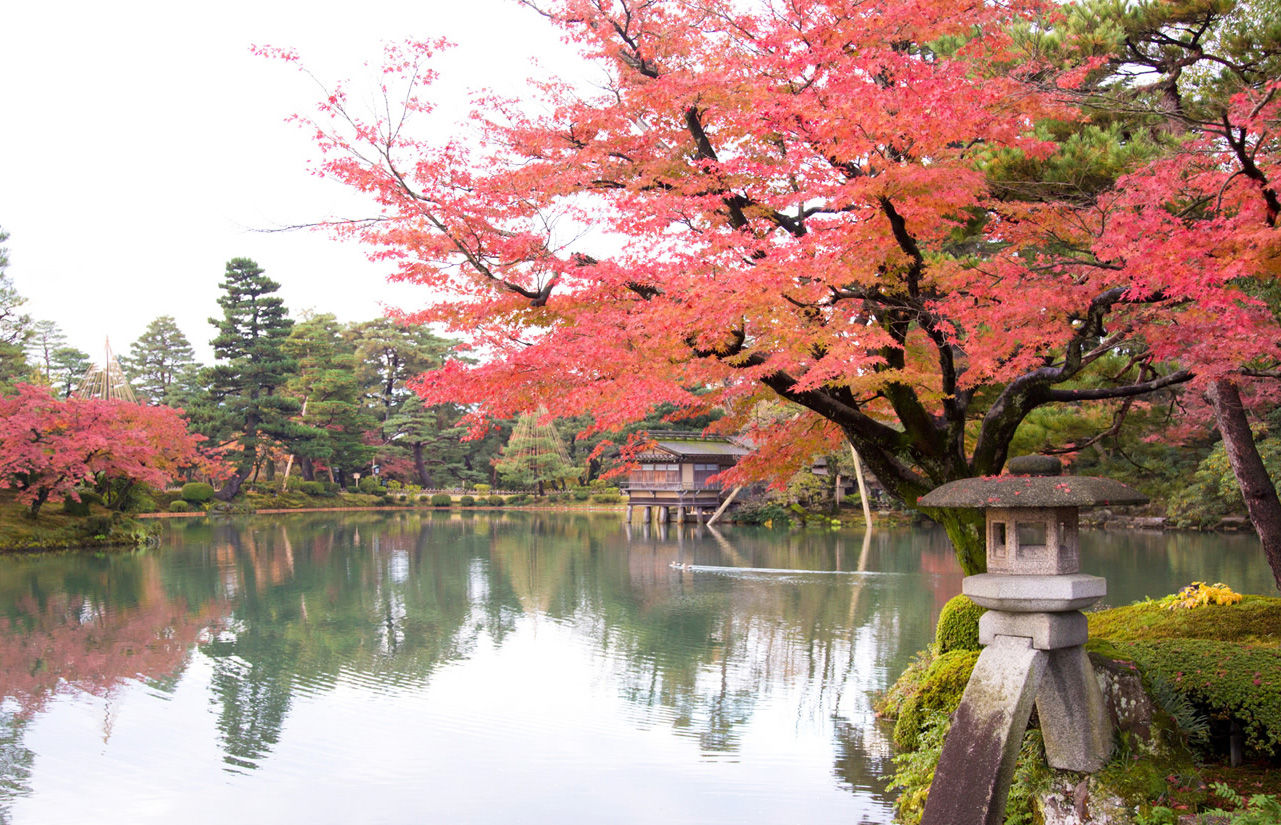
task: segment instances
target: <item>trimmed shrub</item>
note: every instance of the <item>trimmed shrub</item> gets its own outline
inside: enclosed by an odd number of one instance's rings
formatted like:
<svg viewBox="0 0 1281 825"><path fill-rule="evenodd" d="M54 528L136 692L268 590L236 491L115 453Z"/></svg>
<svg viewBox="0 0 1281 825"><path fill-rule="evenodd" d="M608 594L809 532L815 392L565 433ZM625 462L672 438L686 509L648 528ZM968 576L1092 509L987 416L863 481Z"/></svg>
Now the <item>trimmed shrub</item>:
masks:
<svg viewBox="0 0 1281 825"><path fill-rule="evenodd" d="M382 488L377 477L368 475L361 478L357 485L358 491L363 493L372 494L379 492Z"/></svg>
<svg viewBox="0 0 1281 825"><path fill-rule="evenodd" d="M980 650L979 637L979 619L986 610L975 603L965 595L957 595L948 601L942 608L936 629L935 641L938 654L943 654L957 650Z"/></svg>
<svg viewBox="0 0 1281 825"><path fill-rule="evenodd" d="M182 499L178 499L170 503L168 510L169 512L180 513L190 512L192 509L191 505L186 501Z"/></svg>
<svg viewBox="0 0 1281 825"><path fill-rule="evenodd" d="M314 496L319 496L325 493L325 487L320 481L303 481L298 486L298 490L305 495Z"/></svg>
<svg viewBox="0 0 1281 825"><path fill-rule="evenodd" d="M201 482L191 482L184 485L181 492L181 498L186 501L193 504L202 504L209 501L213 498L215 491L211 485Z"/></svg>
<svg viewBox="0 0 1281 825"><path fill-rule="evenodd" d="M575 488L570 491L572 496L575 501L582 502L587 501L594 498L592 491L588 489L579 487L581 488Z"/></svg>
<svg viewBox="0 0 1281 825"><path fill-rule="evenodd" d="M480 496L487 496L493 488L490 484L480 483L473 485L474 491Z"/></svg>
<svg viewBox="0 0 1281 825"><path fill-rule="evenodd" d="M591 494L590 497L591 502L601 504L614 504L621 503L623 499L621 492L616 489Z"/></svg>
<svg viewBox="0 0 1281 825"><path fill-rule="evenodd" d="M449 494L441 493L431 495L430 500L430 504L435 507L448 507L452 505L452 498Z"/></svg>
<svg viewBox="0 0 1281 825"><path fill-rule="evenodd" d="M75 517L84 517L89 515L90 511L90 505L88 500L82 494L81 499L78 501L69 496L64 498L63 503L62 512L67 515Z"/></svg>
<svg viewBox="0 0 1281 825"><path fill-rule="evenodd" d="M487 499L487 503L491 506L498 507L504 505L504 500L502 496L496 495L490 495Z"/></svg>
<svg viewBox="0 0 1281 825"><path fill-rule="evenodd" d="M470 495L464 495L460 497L459 503L461 507L472 507L475 503L475 498Z"/></svg>
<svg viewBox="0 0 1281 825"><path fill-rule="evenodd" d="M506 504L510 506L525 504L528 498L525 494L517 494L507 497Z"/></svg>

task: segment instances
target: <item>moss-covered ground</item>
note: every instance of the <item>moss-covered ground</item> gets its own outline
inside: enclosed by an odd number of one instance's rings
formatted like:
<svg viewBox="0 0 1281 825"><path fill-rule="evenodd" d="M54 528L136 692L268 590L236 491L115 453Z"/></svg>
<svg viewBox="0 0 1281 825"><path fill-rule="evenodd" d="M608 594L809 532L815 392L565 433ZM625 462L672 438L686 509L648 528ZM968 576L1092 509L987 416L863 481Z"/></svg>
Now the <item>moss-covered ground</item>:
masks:
<svg viewBox="0 0 1281 825"><path fill-rule="evenodd" d="M155 532L155 527L124 514L112 512L97 504L88 505L88 515L75 515L65 512L61 502L46 504L33 520L27 507L15 501L12 494L6 491L0 491L0 552L56 551L72 548L89 548L122 546L133 547L146 543Z"/></svg>

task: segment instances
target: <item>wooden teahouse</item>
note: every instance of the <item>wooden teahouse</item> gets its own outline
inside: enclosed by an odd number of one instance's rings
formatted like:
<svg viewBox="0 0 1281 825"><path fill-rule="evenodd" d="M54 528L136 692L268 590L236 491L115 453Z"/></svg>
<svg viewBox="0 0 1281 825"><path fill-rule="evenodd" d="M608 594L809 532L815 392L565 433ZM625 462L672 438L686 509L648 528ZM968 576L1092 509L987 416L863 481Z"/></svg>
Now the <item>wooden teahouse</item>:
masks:
<svg viewBox="0 0 1281 825"><path fill-rule="evenodd" d="M708 479L734 465L751 450L731 437L707 436L694 432L664 432L651 434L654 444L650 449L638 456L636 465L630 473L626 485L629 496L627 519L631 521L635 508L644 508L644 516L647 521L656 510L660 521L675 520L681 523L691 516L700 523L730 501L738 490L725 491L719 485L709 484Z"/></svg>

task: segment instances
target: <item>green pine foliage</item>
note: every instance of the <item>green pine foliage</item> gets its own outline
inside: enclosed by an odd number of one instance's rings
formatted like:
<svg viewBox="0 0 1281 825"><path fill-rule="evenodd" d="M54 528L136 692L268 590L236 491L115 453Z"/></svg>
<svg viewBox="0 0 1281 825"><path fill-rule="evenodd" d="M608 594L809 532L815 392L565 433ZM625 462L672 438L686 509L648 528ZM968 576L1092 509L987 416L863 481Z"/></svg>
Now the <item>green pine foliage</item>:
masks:
<svg viewBox="0 0 1281 825"><path fill-rule="evenodd" d="M217 363L202 375L208 389L194 412L199 427L217 443L236 443L239 447L235 477L219 495L229 497L256 471L269 448L286 438L290 427L289 418L299 410L297 401L281 392L297 366L283 348L293 324L276 292L280 288L253 260L238 257L228 262L218 303L223 316L209 319L219 333L211 341Z"/></svg>
<svg viewBox="0 0 1281 825"><path fill-rule="evenodd" d="M25 349L33 334L32 318L19 309L27 300L18 293L7 273L9 263L8 250L3 244L10 236L0 227L0 386L11 385L13 381L27 377L28 370Z"/></svg>
<svg viewBox="0 0 1281 825"><path fill-rule="evenodd" d="M375 448L365 443L365 433L376 428L376 418L362 402L362 387L356 375L356 350L344 327L330 313L310 317L294 325L282 346L283 352L296 365L284 388L299 405L299 413L291 418L285 437L288 448L301 462L305 477L313 477L316 462L349 473L358 472L374 458Z"/></svg>
<svg viewBox="0 0 1281 825"><path fill-rule="evenodd" d="M561 438L550 422L541 421L543 414L533 413L521 417L499 459L494 462L494 468L507 485L523 488L537 488L541 494L547 485L560 485L579 476L579 469L571 463Z"/></svg>
<svg viewBox="0 0 1281 825"><path fill-rule="evenodd" d="M150 322L140 337L133 342L127 355L119 360L137 397L142 401L176 407L184 407L189 404L196 389L196 380L199 370L193 347L172 316L162 315Z"/></svg>

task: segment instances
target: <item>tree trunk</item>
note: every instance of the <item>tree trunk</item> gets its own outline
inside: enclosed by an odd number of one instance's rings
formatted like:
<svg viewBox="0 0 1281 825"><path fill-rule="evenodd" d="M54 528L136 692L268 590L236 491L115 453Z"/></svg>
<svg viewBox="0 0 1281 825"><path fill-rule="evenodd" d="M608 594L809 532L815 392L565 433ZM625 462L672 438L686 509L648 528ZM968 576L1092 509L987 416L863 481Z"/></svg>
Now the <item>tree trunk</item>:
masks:
<svg viewBox="0 0 1281 825"><path fill-rule="evenodd" d="M967 576L986 573L985 515L980 511L956 509L931 509L927 514L943 526L952 544L962 570Z"/></svg>
<svg viewBox="0 0 1281 825"><path fill-rule="evenodd" d="M1281 501L1258 452L1237 387L1230 379L1221 378L1212 385L1210 395L1214 408L1217 422L1231 467L1242 492L1250 519L1258 535L1278 589L1281 590Z"/></svg>
<svg viewBox="0 0 1281 825"><path fill-rule="evenodd" d="M214 494L214 498L220 501L228 502L238 494L241 486L253 471L254 467L251 465L237 469L236 473L231 476L221 489Z"/></svg>
<svg viewBox="0 0 1281 825"><path fill-rule="evenodd" d="M415 469L419 485L425 488L432 488L431 479L426 466L424 452L424 446L423 442L415 442L412 446L412 452Z"/></svg>
<svg viewBox="0 0 1281 825"><path fill-rule="evenodd" d="M298 456L298 463L301 476L304 481L315 481L315 472L313 460L307 456Z"/></svg>

